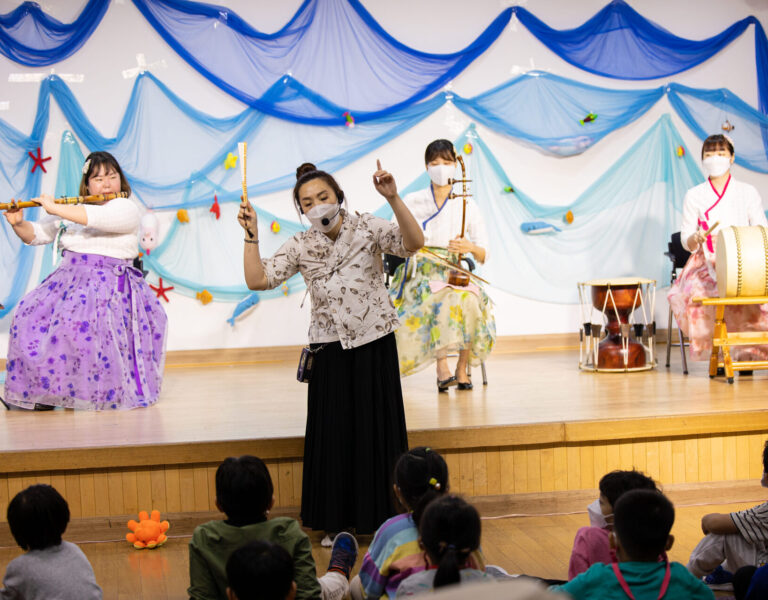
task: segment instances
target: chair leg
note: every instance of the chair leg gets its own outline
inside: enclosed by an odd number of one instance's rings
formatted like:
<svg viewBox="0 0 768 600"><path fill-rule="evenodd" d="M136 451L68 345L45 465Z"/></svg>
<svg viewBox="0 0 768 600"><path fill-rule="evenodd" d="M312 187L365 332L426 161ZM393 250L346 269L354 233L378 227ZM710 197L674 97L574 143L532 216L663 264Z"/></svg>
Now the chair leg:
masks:
<svg viewBox="0 0 768 600"><path fill-rule="evenodd" d="M483 384L485 386L489 385L488 384L486 369L485 364L484 362L481 362L481 369Z"/></svg>
<svg viewBox="0 0 768 600"><path fill-rule="evenodd" d="M680 346L681 356L683 368L683 374L688 375L687 359L686 357L684 336L678 324L678 333L680 342Z"/></svg>
<svg viewBox="0 0 768 600"><path fill-rule="evenodd" d="M669 311L667 333L666 361L666 367L669 368L670 366L670 359L672 339L671 328L673 315L672 308L670 304Z"/></svg>

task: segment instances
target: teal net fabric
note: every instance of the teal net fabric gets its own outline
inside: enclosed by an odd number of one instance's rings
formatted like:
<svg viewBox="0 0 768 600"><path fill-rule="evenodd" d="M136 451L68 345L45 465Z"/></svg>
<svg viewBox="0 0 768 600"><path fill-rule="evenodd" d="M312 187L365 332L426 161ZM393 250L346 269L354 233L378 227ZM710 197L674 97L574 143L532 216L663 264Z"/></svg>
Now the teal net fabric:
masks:
<svg viewBox="0 0 768 600"><path fill-rule="evenodd" d="M26 136L0 119L0 194L1 202L7 202L13 199L27 200L39 194L41 171L39 167L31 174L32 161L27 153L34 152L41 146L48 123L47 113L43 116L36 119L31 136ZM9 313L22 296L29 281L34 260L34 248L24 245L9 225L4 215L0 215L0 305L0 319ZM24 209L24 219L32 221L36 219L39 208Z"/></svg>
<svg viewBox="0 0 768 600"><path fill-rule="evenodd" d="M552 303L576 303L578 299L576 283L597 278L632 276L654 279L661 288L669 279L669 260L663 255L672 232L677 231L682 217L682 200L687 189L704 181L696 160L687 151L681 158L677 154L678 146L684 145L669 116L664 115L586 191L566 206L554 206L536 202L510 180L491 150L473 126L453 143L458 150L468 141L473 145L473 153L464 156L471 177L473 198L484 218L490 239L489 260L477 273L489 280L492 286L521 297ZM531 236L521 231L520 225L533 221L546 221L560 228L562 232ZM402 194L429 185L426 173L402 190ZM380 217L391 218L391 210L387 205L376 212ZM564 216L570 209L576 219L569 225L564 222ZM513 194L504 190L512 186Z"/></svg>
<svg viewBox="0 0 768 600"><path fill-rule="evenodd" d="M669 102L685 124L702 140L714 133L726 133L734 142L736 163L751 170L768 174L768 117L755 109L727 89L697 89L674 83L667 85ZM731 131L723 131L722 126L729 124L733 127Z"/></svg>
<svg viewBox="0 0 768 600"><path fill-rule="evenodd" d="M544 72L532 71L468 100L458 95L452 99L456 107L484 126L533 145L551 154L567 156L581 153L611 132L632 122L647 112L664 94L664 86L646 90L616 90L592 86Z"/></svg>
<svg viewBox="0 0 768 600"><path fill-rule="evenodd" d="M78 196L84 161L84 155L71 131L65 130L62 135L59 151L59 164L57 174L55 193L55 197L70 196ZM50 274L58 264L60 256L54 254L54 244L48 244L44 246L39 279L42 280Z"/></svg>

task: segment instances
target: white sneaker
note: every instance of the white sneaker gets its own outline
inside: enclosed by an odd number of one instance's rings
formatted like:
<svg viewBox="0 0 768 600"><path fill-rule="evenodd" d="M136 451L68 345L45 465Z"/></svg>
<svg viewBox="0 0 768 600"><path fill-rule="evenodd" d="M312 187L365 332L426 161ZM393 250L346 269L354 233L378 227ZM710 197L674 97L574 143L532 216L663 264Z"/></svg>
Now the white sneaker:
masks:
<svg viewBox="0 0 768 600"><path fill-rule="evenodd" d="M325 548L329 548L332 547L333 541L330 535L330 534L327 533L321 542L321 546Z"/></svg>

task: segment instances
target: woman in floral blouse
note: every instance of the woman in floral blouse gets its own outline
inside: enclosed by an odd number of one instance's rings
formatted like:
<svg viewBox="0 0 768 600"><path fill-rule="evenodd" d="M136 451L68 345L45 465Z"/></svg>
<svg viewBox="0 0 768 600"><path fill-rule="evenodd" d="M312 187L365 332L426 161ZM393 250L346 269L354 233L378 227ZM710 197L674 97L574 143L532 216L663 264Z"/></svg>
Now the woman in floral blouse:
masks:
<svg viewBox="0 0 768 600"><path fill-rule="evenodd" d="M310 347L315 357L308 389L308 411L305 440L301 517L305 526L330 533L323 543L330 544L330 534L351 527L361 534L371 533L395 513L389 481L396 460L408 447L396 346L394 332L400 324L383 282L382 252L407 257L423 246L421 229L398 195L395 179L379 166L373 177L374 188L390 203L398 223L392 223L369 214L351 214L341 208L345 196L333 177L308 163L299 166L293 199L299 211L311 221L311 228L292 237L269 259L260 258L256 214L248 202L242 203L238 219L245 232L244 264L246 284L253 290L273 289L299 271L304 278L311 298Z"/></svg>

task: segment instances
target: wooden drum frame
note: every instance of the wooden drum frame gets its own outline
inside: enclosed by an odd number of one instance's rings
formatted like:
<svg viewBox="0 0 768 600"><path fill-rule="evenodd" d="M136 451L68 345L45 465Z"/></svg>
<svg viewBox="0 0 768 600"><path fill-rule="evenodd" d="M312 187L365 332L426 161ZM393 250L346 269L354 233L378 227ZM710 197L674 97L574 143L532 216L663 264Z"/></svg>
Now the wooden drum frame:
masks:
<svg viewBox="0 0 768 600"><path fill-rule="evenodd" d="M578 284L582 321L579 336L579 368L586 371L619 373L645 371L656 367L655 346L656 325L653 319L655 307L656 281L651 279L624 277L620 278L592 280ZM601 316L597 320L593 317L599 312ZM640 320L635 318L639 314Z"/></svg>

